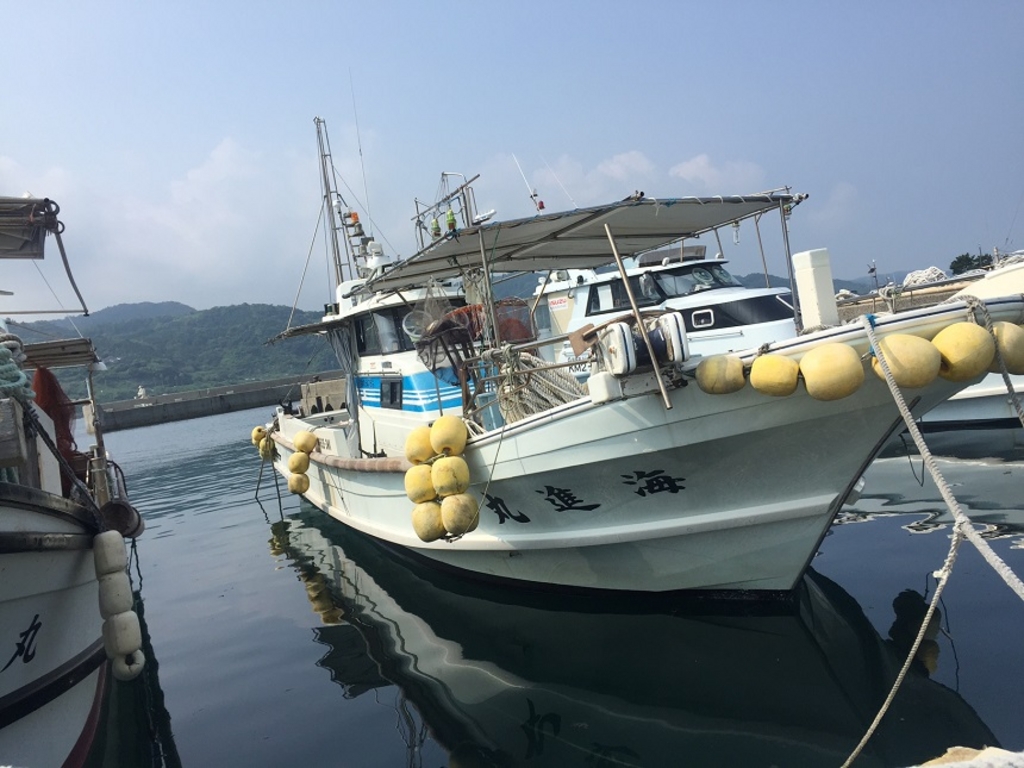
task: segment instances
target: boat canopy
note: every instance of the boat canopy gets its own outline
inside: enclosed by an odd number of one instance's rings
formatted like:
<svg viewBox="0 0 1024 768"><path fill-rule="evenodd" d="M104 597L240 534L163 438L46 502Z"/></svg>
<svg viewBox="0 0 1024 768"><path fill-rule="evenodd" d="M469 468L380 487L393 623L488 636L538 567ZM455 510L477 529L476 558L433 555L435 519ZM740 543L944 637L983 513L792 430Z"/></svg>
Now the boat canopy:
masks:
<svg viewBox="0 0 1024 768"><path fill-rule="evenodd" d="M52 227L56 226L56 206L48 199L0 197L0 258L38 259L43 258L45 236Z"/></svg>
<svg viewBox="0 0 1024 768"><path fill-rule="evenodd" d="M27 359L23 364L24 369L46 368L51 369L78 366L87 366L101 362L91 340L87 338L71 338L73 339L56 340L27 344L22 347Z"/></svg>
<svg viewBox="0 0 1024 768"><path fill-rule="evenodd" d="M641 197L598 206L516 220L488 223L459 230L435 242L404 261L397 263L371 279L352 293L363 293L400 290L426 282L429 278L444 279L487 265L492 272L526 272L559 269L593 269L615 260L604 228L607 223L622 257L634 256L689 237L694 237L774 208L799 204L807 195L773 191L754 195L658 199Z"/></svg>

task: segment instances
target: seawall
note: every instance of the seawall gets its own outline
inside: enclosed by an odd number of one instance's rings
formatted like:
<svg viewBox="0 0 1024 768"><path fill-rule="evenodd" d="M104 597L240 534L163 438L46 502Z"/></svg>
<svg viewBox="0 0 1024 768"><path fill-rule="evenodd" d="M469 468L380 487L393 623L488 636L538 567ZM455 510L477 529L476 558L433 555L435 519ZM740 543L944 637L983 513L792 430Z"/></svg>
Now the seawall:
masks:
<svg viewBox="0 0 1024 768"><path fill-rule="evenodd" d="M276 405L285 400L299 401L300 392L299 384L322 378L326 379L339 376L340 372L334 371L248 383L230 386L210 388L99 404L100 423L104 432L140 427L168 421L177 421L266 406ZM85 405L84 419L87 426L92 424L91 409Z"/></svg>

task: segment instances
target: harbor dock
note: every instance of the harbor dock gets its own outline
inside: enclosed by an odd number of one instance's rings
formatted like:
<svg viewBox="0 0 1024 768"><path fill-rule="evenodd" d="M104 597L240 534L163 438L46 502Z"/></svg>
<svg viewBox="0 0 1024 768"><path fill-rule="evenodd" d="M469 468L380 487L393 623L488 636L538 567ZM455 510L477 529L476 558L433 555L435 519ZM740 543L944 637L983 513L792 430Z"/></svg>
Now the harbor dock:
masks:
<svg viewBox="0 0 1024 768"><path fill-rule="evenodd" d="M300 398L300 384L338 377L338 372L327 372L219 387L201 389L98 404L100 421L104 432L147 426L163 422L183 420L272 405ZM87 406L83 416L87 425L93 422L91 411Z"/></svg>

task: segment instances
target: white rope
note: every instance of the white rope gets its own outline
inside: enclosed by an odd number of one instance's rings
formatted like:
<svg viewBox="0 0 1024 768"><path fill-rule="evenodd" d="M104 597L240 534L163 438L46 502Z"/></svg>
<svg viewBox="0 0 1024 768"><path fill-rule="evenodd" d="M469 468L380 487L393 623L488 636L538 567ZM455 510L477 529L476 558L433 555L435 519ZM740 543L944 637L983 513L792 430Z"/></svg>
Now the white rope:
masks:
<svg viewBox="0 0 1024 768"><path fill-rule="evenodd" d="M1008 393L1008 403L1013 407L1020 422L1024 427L1024 408L1019 397L1016 392L994 332L991 317L985 305L979 298L969 295L961 297L965 302L975 321L978 322L978 315L982 317L982 323L995 341L995 358L998 363L1000 372Z"/></svg>
<svg viewBox="0 0 1024 768"><path fill-rule="evenodd" d="M885 359L878 342L871 315L863 315L861 320L894 400L907 427L916 444L924 462L954 517L953 534L949 551L941 569L934 573L938 583L935 593L923 619L921 627L888 696L864 736L844 763L842 768L848 768L862 751L891 705L917 653L952 570L961 541L966 537L973 543L985 559L1023 601L1024 599L1024 584L998 556L977 532L951 492L922 436Z"/></svg>
<svg viewBox="0 0 1024 768"><path fill-rule="evenodd" d="M499 408L507 423L513 423L529 416L586 396L585 389L573 376L560 369L545 369L547 363L542 359L526 352L514 353L506 353L500 365L503 378L498 387Z"/></svg>

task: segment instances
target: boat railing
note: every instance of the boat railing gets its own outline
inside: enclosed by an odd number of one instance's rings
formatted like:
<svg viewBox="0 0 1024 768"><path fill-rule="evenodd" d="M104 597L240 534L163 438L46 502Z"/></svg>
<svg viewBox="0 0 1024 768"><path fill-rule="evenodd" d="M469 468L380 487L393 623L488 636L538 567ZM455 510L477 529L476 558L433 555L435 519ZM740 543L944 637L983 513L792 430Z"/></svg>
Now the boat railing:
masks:
<svg viewBox="0 0 1024 768"><path fill-rule="evenodd" d="M460 377L463 387L464 416L488 431L586 396L586 391L569 369L579 361L551 362L538 355L541 347L560 344L569 339L570 334L561 334L544 339L499 346L482 350L477 354L466 358L460 368Z"/></svg>

